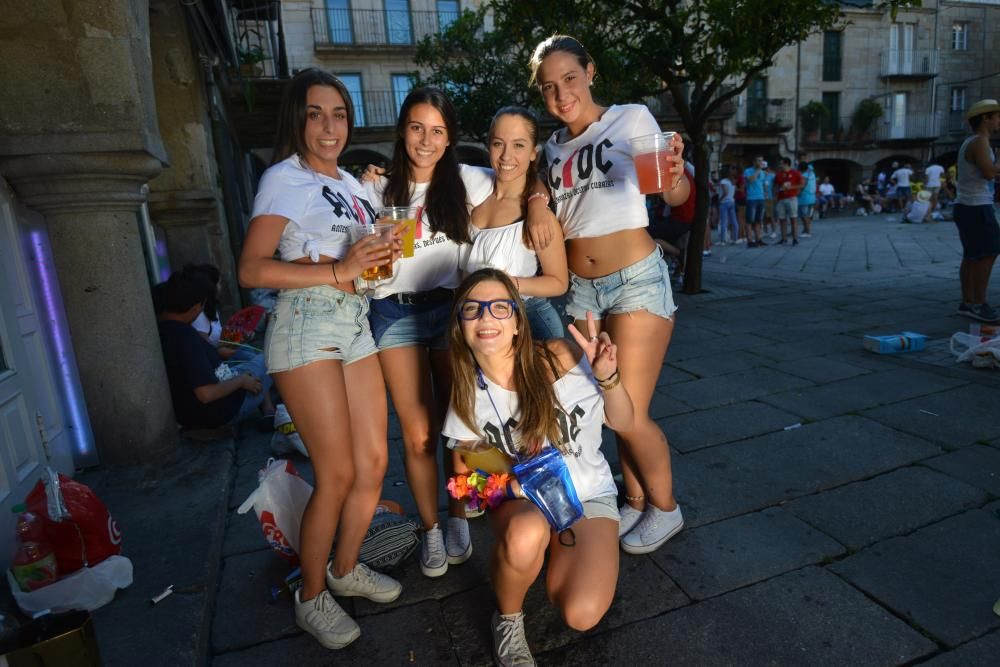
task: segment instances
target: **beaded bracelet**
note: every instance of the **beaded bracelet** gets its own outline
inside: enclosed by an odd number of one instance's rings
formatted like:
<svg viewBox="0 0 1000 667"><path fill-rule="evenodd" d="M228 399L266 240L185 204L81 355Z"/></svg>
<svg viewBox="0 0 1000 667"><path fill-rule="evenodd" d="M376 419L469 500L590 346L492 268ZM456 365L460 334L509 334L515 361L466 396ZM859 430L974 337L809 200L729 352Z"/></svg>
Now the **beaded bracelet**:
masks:
<svg viewBox="0 0 1000 667"><path fill-rule="evenodd" d="M533 199L538 198L542 198L545 200L544 204L548 204L550 200L549 196L545 193L536 191L529 195L526 202L530 203Z"/></svg>

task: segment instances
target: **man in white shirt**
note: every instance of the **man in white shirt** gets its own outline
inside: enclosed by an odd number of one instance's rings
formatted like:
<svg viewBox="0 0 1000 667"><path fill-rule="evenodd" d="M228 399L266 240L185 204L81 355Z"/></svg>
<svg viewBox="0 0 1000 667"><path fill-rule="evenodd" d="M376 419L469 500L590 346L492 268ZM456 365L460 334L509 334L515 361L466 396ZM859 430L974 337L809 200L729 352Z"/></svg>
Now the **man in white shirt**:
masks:
<svg viewBox="0 0 1000 667"><path fill-rule="evenodd" d="M905 163L904 166L894 171L891 177L896 182L896 197L898 204L900 210L905 210L906 205L911 196L910 179L913 173L910 163Z"/></svg>
<svg viewBox="0 0 1000 667"><path fill-rule="evenodd" d="M937 209L938 201L938 196L941 186L941 178L946 170L940 165L933 163L926 167L925 172L926 179L924 184L926 189L930 192L931 196L930 201L930 213Z"/></svg>

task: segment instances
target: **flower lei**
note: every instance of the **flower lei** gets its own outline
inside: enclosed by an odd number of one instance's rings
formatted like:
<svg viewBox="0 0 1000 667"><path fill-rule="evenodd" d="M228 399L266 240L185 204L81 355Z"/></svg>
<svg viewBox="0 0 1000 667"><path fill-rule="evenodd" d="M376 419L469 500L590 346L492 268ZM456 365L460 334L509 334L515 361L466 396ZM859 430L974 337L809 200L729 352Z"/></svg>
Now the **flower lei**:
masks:
<svg viewBox="0 0 1000 667"><path fill-rule="evenodd" d="M468 474L457 474L450 478L447 484L448 491L452 498L459 500L464 500L471 506L477 506L481 509L496 509L507 497L507 488L512 476L507 473L496 473L490 474L480 471L475 471Z"/></svg>

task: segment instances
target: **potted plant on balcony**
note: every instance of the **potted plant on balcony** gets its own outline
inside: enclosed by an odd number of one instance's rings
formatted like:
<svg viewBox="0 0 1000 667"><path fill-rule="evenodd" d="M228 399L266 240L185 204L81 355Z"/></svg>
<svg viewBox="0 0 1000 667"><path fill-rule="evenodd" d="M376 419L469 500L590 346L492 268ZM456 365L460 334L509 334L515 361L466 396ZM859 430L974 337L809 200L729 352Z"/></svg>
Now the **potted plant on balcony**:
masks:
<svg viewBox="0 0 1000 667"><path fill-rule="evenodd" d="M257 44L252 46L238 48L238 57L240 68L240 74L245 77L252 77L259 76L263 71L263 67L262 62L268 58L262 48Z"/></svg>
<svg viewBox="0 0 1000 667"><path fill-rule="evenodd" d="M820 126L824 120L829 119L830 113L825 105L815 100L808 103L799 109L799 113L804 133L804 141L808 143L815 143L818 139Z"/></svg>
<svg viewBox="0 0 1000 667"><path fill-rule="evenodd" d="M873 99L864 99L859 102L852 116L851 128L852 132L852 138L855 142L859 142L863 143L871 139L871 128L874 121L881 117L884 111L881 105Z"/></svg>

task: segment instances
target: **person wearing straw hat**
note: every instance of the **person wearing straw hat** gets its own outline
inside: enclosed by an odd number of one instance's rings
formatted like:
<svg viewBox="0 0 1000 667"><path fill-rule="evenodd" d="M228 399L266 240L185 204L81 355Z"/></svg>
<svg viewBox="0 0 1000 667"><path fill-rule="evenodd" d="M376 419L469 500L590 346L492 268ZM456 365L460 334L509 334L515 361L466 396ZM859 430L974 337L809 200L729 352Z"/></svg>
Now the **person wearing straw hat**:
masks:
<svg viewBox="0 0 1000 667"><path fill-rule="evenodd" d="M914 200L907 206L903 222L919 224L923 223L930 211L931 192L926 189L922 189L917 194Z"/></svg>
<svg viewBox="0 0 1000 667"><path fill-rule="evenodd" d="M964 113L973 134L962 143L957 156L957 202L954 209L954 219L959 231L963 252L960 274L962 301L957 310L958 314L982 321L991 322L1000 321L997 311L986 303L986 294L992 268L1000 249L1000 225L994 205L994 180L1000 173L1000 163L990 147L990 138L1000 130L1000 102L994 99L983 99L974 104Z"/></svg>

